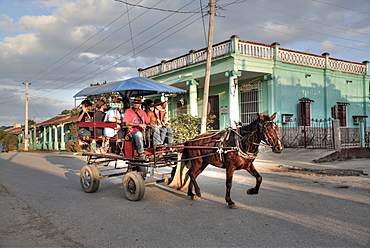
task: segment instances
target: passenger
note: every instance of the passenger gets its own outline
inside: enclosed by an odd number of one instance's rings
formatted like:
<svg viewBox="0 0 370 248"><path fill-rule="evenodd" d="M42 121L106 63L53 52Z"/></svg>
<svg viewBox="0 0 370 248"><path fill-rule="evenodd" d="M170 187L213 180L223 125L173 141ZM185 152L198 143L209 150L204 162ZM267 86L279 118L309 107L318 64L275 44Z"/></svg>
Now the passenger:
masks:
<svg viewBox="0 0 370 248"><path fill-rule="evenodd" d="M94 114L94 122L103 122L104 120L106 108L106 103L104 100L100 100L96 103L95 107L96 111ZM103 129L105 128L96 128L95 134L97 138L103 136Z"/></svg>
<svg viewBox="0 0 370 248"><path fill-rule="evenodd" d="M113 152L118 155L121 153L122 141L124 137L124 131L122 130L123 122L123 117L121 112L122 112L124 106L123 101L122 99L118 98L113 101L115 107L111 107L107 112L104 119L104 122L108 122L117 123L116 127L114 128L104 128L104 136L109 137L114 142L110 142L110 143L112 147L112 152Z"/></svg>
<svg viewBox="0 0 370 248"><path fill-rule="evenodd" d="M160 99L156 99L153 104L152 107L154 107L154 110L153 110L155 118L157 119L157 125L160 131L160 144L164 144L166 137L169 145L171 146L173 142L173 130L168 126L170 125L167 121L168 118L166 109L167 105L167 101L162 102Z"/></svg>
<svg viewBox="0 0 370 248"><path fill-rule="evenodd" d="M153 101L151 100L146 100L146 111L149 121L151 125L153 141L153 146L158 146L163 144L163 142L161 142L160 131L158 124L158 121L153 111L154 111Z"/></svg>
<svg viewBox="0 0 370 248"><path fill-rule="evenodd" d="M91 111L92 109L92 105L93 105L90 100L86 99L82 101L80 105L81 105L81 111L79 114L78 122L90 122L93 114ZM91 134L90 130L84 127L80 127L82 128L79 128L78 133L79 136L83 136L87 137L92 135Z"/></svg>
<svg viewBox="0 0 370 248"><path fill-rule="evenodd" d="M136 97L132 99L133 107L126 110L124 116L124 120L123 120L126 124L127 126L132 127L131 130L131 134L136 144L140 159L145 159L144 146L143 131L150 125L146 112L140 108L143 102L141 98L140 97Z"/></svg>
<svg viewBox="0 0 370 248"><path fill-rule="evenodd" d="M96 112L94 114L94 122L103 122L104 120L106 108L106 102L103 100L99 100L95 105ZM97 137L96 145L97 143L97 151L101 153L104 153L105 151L102 146L103 146L103 138L104 132L103 134L104 128L100 127L98 127L94 129L94 135L96 139Z"/></svg>

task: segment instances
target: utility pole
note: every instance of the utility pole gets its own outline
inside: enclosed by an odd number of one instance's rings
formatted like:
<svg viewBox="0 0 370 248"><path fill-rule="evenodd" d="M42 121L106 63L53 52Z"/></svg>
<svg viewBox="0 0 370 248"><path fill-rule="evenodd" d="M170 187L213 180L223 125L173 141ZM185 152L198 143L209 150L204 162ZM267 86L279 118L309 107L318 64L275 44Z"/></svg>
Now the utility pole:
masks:
<svg viewBox="0 0 370 248"><path fill-rule="evenodd" d="M26 83L22 83L26 85L25 98L25 129L24 134L25 132L24 143L24 151L28 151L29 140L28 127L28 100L29 102L28 93L28 86L30 85L27 81Z"/></svg>
<svg viewBox="0 0 370 248"><path fill-rule="evenodd" d="M210 8L209 12L210 16L209 21L208 40L207 53L206 70L205 75L205 82L204 86L203 103L202 109L201 124L201 134L206 133L208 103L209 93L210 75L211 71L212 53L213 37L214 31L214 27L215 5L215 0L210 0L209 4Z"/></svg>

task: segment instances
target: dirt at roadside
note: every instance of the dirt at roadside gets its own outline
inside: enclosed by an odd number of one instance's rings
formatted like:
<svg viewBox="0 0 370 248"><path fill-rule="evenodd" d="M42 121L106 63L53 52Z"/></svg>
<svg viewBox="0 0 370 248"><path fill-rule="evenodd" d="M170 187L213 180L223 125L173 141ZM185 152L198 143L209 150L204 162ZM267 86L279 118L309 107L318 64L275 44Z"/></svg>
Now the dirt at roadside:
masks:
<svg viewBox="0 0 370 248"><path fill-rule="evenodd" d="M0 247L82 247L82 245L73 241L66 236L62 230L60 230L45 218L40 216L29 208L26 203L23 202L7 190L7 188L0 184L0 209L1 213L0 230Z"/></svg>
<svg viewBox="0 0 370 248"><path fill-rule="evenodd" d="M275 165L277 166L272 166L269 168L271 171L278 172L289 172L305 174L312 175L317 175L336 176L354 176L369 175L361 170L345 169L316 169L300 168L295 166L279 165Z"/></svg>

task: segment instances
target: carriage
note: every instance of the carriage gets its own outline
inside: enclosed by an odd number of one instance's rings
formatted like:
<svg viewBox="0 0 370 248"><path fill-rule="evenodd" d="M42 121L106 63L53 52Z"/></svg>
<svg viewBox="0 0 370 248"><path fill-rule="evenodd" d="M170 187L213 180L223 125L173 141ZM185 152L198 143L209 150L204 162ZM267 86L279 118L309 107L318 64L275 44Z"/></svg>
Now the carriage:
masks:
<svg viewBox="0 0 370 248"><path fill-rule="evenodd" d="M105 178L124 175L122 182L124 193L127 199L133 201L138 201L142 199L145 193L145 186L147 185L165 182L170 186L177 188L188 188L188 196L194 199L201 197L200 189L196 181L197 176L210 164L227 170L225 199L231 209L236 206L230 197L230 193L234 171L242 169L246 170L256 178L256 186L248 190L247 194L257 194L261 183L262 178L254 167L253 162L256 158L261 141L267 146L271 147L273 152L280 153L283 148L278 136L278 127L273 121L276 114L271 116L258 114L256 120L249 124L238 128L227 128L218 132L200 135L180 145L171 146L165 145L154 146L148 141L145 150L145 160L138 156L134 141L127 136L123 143L122 154L117 154L96 152L95 147L97 143L104 144L104 137L93 136L89 138L91 151L82 153L87 157L87 165L83 167L80 173L80 183L84 192L91 193L98 191L100 179ZM186 91L178 88L162 84L147 78L139 77L86 88L77 93L74 97L82 97L117 92L123 97L144 96L165 93L185 93ZM95 128L113 127L116 123L96 122L77 122L77 127L91 128L95 134ZM81 136L79 140L85 140ZM195 188L195 194L191 191Z"/></svg>
<svg viewBox="0 0 370 248"><path fill-rule="evenodd" d="M116 123L102 122L97 122L94 120L88 122L81 121L76 124L77 128L82 128L91 130L92 135L88 136L78 136L77 141L81 146L86 145L88 150L82 154L87 157L87 165L83 167L80 173L80 183L84 192L91 193L95 192L99 189L100 183L100 179L116 176L124 175L122 183L126 198L133 201L137 201L141 200L145 193L145 185L165 182L169 182L173 167L178 163L179 157L179 152L181 148L167 145L153 146L150 141L151 139L149 130L145 131L146 137L145 153L146 159L139 158L137 152L133 139L128 134L124 139L120 155L110 152L108 140L106 137L97 136L95 131L99 128L112 128L116 127ZM98 98L104 95L115 93L120 97L130 98L128 97L147 96L151 97L165 93L169 94L184 93L187 91L181 89L163 84L147 78L139 77L108 83L98 86L91 86L86 88L75 94L75 98L87 97L92 98Z"/></svg>

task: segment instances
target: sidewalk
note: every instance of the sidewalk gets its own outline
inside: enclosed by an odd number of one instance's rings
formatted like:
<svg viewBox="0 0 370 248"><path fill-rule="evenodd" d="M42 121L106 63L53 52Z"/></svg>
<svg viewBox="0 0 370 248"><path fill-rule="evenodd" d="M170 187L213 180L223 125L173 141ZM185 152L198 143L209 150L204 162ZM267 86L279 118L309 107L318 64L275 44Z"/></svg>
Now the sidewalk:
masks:
<svg viewBox="0 0 370 248"><path fill-rule="evenodd" d="M263 147L254 163L258 166L273 166L275 165L292 166L304 169L316 169L320 170L324 169L347 170L360 170L369 175L370 173L370 158L360 158L344 160L338 160L331 162L316 163L312 161L325 157L335 152L335 150L331 149L315 149L293 148L285 148L280 154L274 153L269 149Z"/></svg>

